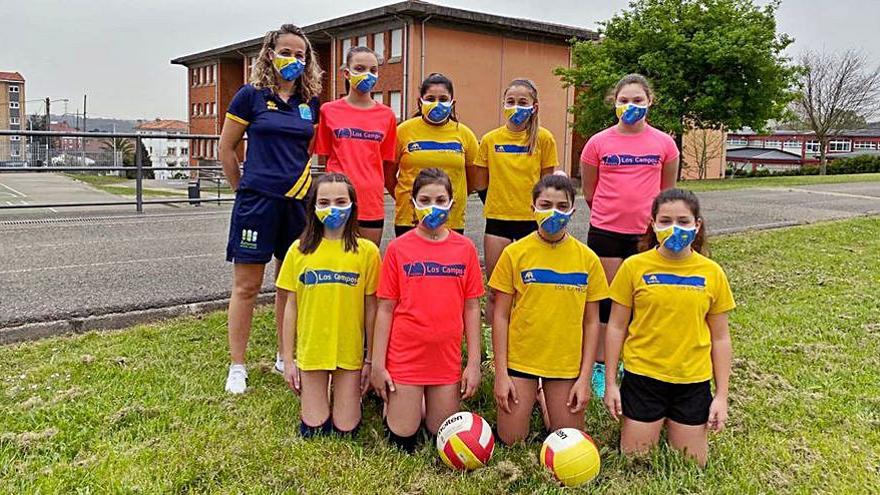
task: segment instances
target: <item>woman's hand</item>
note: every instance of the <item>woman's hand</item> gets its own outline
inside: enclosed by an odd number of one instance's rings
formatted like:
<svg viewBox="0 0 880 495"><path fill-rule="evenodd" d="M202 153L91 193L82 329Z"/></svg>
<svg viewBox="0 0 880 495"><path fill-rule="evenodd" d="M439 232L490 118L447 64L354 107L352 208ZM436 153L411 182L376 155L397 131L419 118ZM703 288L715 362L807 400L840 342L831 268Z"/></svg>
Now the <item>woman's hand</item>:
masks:
<svg viewBox="0 0 880 495"><path fill-rule="evenodd" d="M713 399L710 408L707 426L710 431L719 432L723 431L726 422L728 418L728 408L727 397L717 396Z"/></svg>
<svg viewBox="0 0 880 495"><path fill-rule="evenodd" d="M510 377L506 373L502 375L496 375L494 387L494 393L496 402L503 411L509 414L511 413L510 400L515 404L518 404L518 396L515 385Z"/></svg>
<svg viewBox="0 0 880 495"><path fill-rule="evenodd" d="M604 398L604 402L609 412L615 421L619 421L622 414L622 406L619 387L615 384L610 386L606 385L605 395Z"/></svg>
<svg viewBox="0 0 880 495"><path fill-rule="evenodd" d="M578 413L583 411L589 402L591 395L591 383L590 378L586 378L581 376L573 383L570 391L566 405L569 406L572 413Z"/></svg>
<svg viewBox="0 0 880 495"><path fill-rule="evenodd" d="M395 392L395 386L390 375L384 367L385 366L380 366L372 365L371 382L373 387L383 400L383 401L387 402L389 392Z"/></svg>
<svg viewBox="0 0 880 495"><path fill-rule="evenodd" d="M289 361L284 359L284 369L283 376L289 387L295 394L300 395L301 389L300 372L296 365L296 360Z"/></svg>
<svg viewBox="0 0 880 495"><path fill-rule="evenodd" d="M474 396L480 384L481 378L481 372L479 364L474 364L466 366L466 367L462 375L460 392L462 395L462 399L467 399Z"/></svg>

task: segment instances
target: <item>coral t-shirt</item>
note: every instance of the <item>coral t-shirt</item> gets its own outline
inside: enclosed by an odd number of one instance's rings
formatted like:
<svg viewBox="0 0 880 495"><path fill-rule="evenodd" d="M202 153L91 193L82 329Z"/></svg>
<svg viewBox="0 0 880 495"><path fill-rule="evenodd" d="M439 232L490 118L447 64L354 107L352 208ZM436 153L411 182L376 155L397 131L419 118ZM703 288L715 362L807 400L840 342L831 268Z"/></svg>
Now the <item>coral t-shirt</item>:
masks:
<svg viewBox="0 0 880 495"><path fill-rule="evenodd" d="M383 161L395 161L397 121L391 107L378 103L369 108L354 107L343 98L322 105L315 144L315 151L318 155L327 156L327 171L343 173L353 182L358 198L358 220L382 220L384 216L384 180Z"/></svg>
<svg viewBox="0 0 880 495"><path fill-rule="evenodd" d="M466 299L481 297L484 293L481 270L476 249L470 239L451 230L444 241L431 241L420 236L415 229L393 240L388 246L382 265L377 296L384 299L396 300L386 356L386 368L395 382L414 385L443 385L459 382L461 374L461 348L464 331L464 311Z"/></svg>
<svg viewBox="0 0 880 495"><path fill-rule="evenodd" d="M581 155L581 162L599 169L598 182L593 196L589 224L601 229L626 234L644 234L650 221L650 209L654 198L660 193L663 164L679 157L679 152L672 137L646 124L643 131L637 134L621 134L615 125L590 137Z"/></svg>

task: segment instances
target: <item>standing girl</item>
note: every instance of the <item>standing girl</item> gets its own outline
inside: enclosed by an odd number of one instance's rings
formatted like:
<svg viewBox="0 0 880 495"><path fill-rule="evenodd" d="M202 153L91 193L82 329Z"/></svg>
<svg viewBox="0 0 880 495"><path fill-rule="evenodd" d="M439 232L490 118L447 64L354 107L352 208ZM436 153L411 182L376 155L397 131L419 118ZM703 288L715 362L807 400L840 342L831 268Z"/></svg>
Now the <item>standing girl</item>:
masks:
<svg viewBox="0 0 880 495"><path fill-rule="evenodd" d="M679 162L679 152L672 137L648 124L645 119L654 97L651 87L646 78L638 74L630 74L621 79L614 88L613 97L618 124L596 134L590 138L581 154L581 174L585 198L591 210L587 244L600 257L607 279L611 282L624 259L637 253L639 240L650 221L651 200L661 191L675 186ZM600 342L592 382L595 396L604 397L605 365L603 345L606 325L610 314L611 300L605 300L600 304Z"/></svg>
<svg viewBox="0 0 880 495"><path fill-rule="evenodd" d="M662 426L666 424L668 444L705 465L708 457L707 430L722 431L727 417L728 386L732 354L727 314L736 306L725 273L719 265L705 256L705 227L697 198L693 193L679 189L668 189L655 198L650 211L653 224L645 235L645 251L624 261L611 286L612 309L605 346L607 363L614 370L623 349L625 373L619 390L615 373L607 373L605 403L615 420L622 415L621 450L626 454L646 451L658 443ZM710 382L715 379L715 398L710 393Z"/></svg>
<svg viewBox="0 0 880 495"><path fill-rule="evenodd" d="M480 382L480 298L483 294L482 277L476 249L468 238L445 227L454 198L451 180L442 170L431 168L421 171L414 181L412 194L415 211L420 223L417 228L391 241L385 253L378 290L379 304L376 320L372 384L386 402L386 422L388 437L393 443L410 452L416 448L418 430L422 422L422 403L425 407L425 424L430 433L436 434L442 421L459 409L461 399L473 396ZM461 343L463 334L467 342L467 364L462 374Z"/></svg>
<svg viewBox="0 0 880 495"><path fill-rule="evenodd" d="M535 185L532 194L533 215L538 227L538 231L507 246L502 253L488 285L496 292L492 335L496 371L494 388L497 407L499 438L507 444L522 440L528 435L530 418L538 393L539 379L542 383L550 431L565 427L584 429L584 410L590 398L590 377L598 335L598 301L608 297L608 286L598 258L588 247L567 233L566 228L574 212L575 190L567 176L546 175Z"/></svg>
<svg viewBox="0 0 880 495"><path fill-rule="evenodd" d="M432 73L421 83L419 107L415 116L399 125L397 129L397 184L395 190L395 234L399 236L412 229L416 224L410 193L414 179L424 168L441 168L451 179L454 196L460 200L454 203L447 223L448 227L462 234L465 226L466 199L474 181L474 162L478 148L476 136L468 127L458 121L455 110L453 82L443 74Z"/></svg>
<svg viewBox="0 0 880 495"><path fill-rule="evenodd" d="M358 219L360 235L378 244L381 240L384 223L384 188L393 194L394 184L396 129L396 118L391 108L372 99L371 92L378 79L378 58L372 50L362 45L350 49L346 55L346 63L343 72L348 92L347 96L321 105L321 116L316 139L316 154L327 157L327 171L343 173L351 178L358 195L361 206Z"/></svg>
<svg viewBox="0 0 880 495"><path fill-rule="evenodd" d="M238 91L229 106L219 142L219 154L227 180L236 193L227 248L227 261L234 262L233 286L228 311L228 333L231 361L225 388L228 393L239 394L246 391L245 353L251 328L254 305L262 285L265 266L274 255L276 259L276 274L290 246L303 230L306 220L303 200L311 183L309 163L311 142L318 117L318 96L321 90L321 73L316 56L305 34L296 26L286 24L266 34L250 82ZM275 304L278 345L275 368L280 373L283 369L280 355L283 314L288 294L284 290L276 292ZM249 136L244 169L241 173L236 150L246 131Z"/></svg>
<svg viewBox="0 0 880 495"><path fill-rule="evenodd" d="M483 135L475 164L478 168L476 175L476 189L488 189L484 209L485 222L484 251L487 277L491 276L502 250L511 243L528 235L536 230L530 194L535 183L544 175L551 173L558 164L556 143L552 134L546 129L539 126L539 108L537 87L529 80L520 78L512 81L504 92L503 101L506 124ZM490 292L486 310L486 315L492 315L494 293Z"/></svg>
<svg viewBox="0 0 880 495"><path fill-rule="evenodd" d="M307 437L332 431L353 435L361 419L361 396L368 390L370 371L369 350L376 309L375 292L378 284L379 250L375 244L357 237L357 203L355 189L345 175L330 173L318 178L305 206L308 213L305 232L292 246L283 264L276 284L278 288L291 292L285 309L282 354L284 362L284 377L291 388L301 396L301 435ZM333 403L331 410L328 388L332 375ZM365 342L368 353L364 357Z"/></svg>

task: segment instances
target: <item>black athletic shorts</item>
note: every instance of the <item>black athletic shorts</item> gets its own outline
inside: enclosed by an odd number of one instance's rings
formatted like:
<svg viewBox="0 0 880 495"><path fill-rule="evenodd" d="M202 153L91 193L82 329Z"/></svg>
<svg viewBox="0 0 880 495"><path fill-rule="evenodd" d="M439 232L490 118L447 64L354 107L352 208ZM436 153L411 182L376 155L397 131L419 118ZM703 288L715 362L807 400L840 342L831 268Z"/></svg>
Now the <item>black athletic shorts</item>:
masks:
<svg viewBox="0 0 880 495"><path fill-rule="evenodd" d="M625 259L638 253L638 246L641 236L637 234L626 234L609 231L590 225L587 237L587 244L599 257L618 258ZM600 301L599 322L607 325L610 315L612 303L611 299L605 299Z"/></svg>
<svg viewBox="0 0 880 495"><path fill-rule="evenodd" d="M279 260L283 260L292 243L298 238L304 229L306 218L304 202L296 199L270 197L256 191L247 189L239 189L236 193L231 215L229 235L227 244L226 259L231 262L253 264L267 264L273 256Z"/></svg>
<svg viewBox="0 0 880 495"><path fill-rule="evenodd" d="M360 228L379 229L384 229L384 219L379 219L377 220L358 220L358 224Z"/></svg>
<svg viewBox="0 0 880 495"><path fill-rule="evenodd" d="M514 241L524 238L537 230L537 223L533 220L524 221L514 220L487 219L485 225L485 234L492 235L508 239Z"/></svg>
<svg viewBox="0 0 880 495"><path fill-rule="evenodd" d="M528 379L536 380L541 379L545 381L560 380L565 380L562 378L550 378L532 374L508 368L507 371L509 376L512 377Z"/></svg>
<svg viewBox="0 0 880 495"><path fill-rule="evenodd" d="M633 373L625 369L620 390L623 414L627 418L642 422L652 422L667 418L681 424L693 426L704 425L708 420L712 398L709 381L685 384L669 383Z"/></svg>
<svg viewBox="0 0 880 495"><path fill-rule="evenodd" d="M407 232L414 229L416 226L395 225L394 228L395 233L395 237L399 237ZM450 229L456 232L463 235L464 233L464 229Z"/></svg>

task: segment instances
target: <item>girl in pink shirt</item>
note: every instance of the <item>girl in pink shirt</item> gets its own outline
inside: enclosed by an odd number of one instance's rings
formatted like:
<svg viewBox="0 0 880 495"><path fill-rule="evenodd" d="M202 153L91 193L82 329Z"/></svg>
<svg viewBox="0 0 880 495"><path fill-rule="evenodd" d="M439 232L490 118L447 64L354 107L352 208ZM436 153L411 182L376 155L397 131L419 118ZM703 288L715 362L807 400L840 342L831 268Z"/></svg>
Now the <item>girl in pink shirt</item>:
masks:
<svg viewBox="0 0 880 495"><path fill-rule="evenodd" d="M639 74L629 74L621 79L614 88L613 97L618 123L592 136L581 153L581 174L585 198L590 208L590 223L587 244L599 257L610 284L624 259L637 253L638 242L651 220L650 215L652 201L661 191L675 186L679 163L679 152L672 137L648 124L645 119L653 100L653 90L645 77ZM604 398L605 371L603 347L606 326L610 315L611 301L607 299L600 304L600 338L591 382L595 396Z"/></svg>

